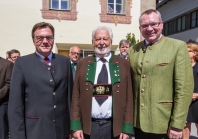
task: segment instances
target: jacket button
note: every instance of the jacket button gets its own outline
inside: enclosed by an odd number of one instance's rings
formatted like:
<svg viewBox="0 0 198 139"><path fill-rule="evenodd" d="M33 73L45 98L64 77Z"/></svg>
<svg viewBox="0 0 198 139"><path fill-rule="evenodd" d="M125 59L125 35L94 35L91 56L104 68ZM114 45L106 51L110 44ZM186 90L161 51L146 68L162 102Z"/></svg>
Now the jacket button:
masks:
<svg viewBox="0 0 198 139"><path fill-rule="evenodd" d="M54 95L57 93L53 92L53 96Z"/></svg>
<svg viewBox="0 0 198 139"><path fill-rule="evenodd" d="M88 89L85 90L88 91Z"/></svg>
<svg viewBox="0 0 198 139"><path fill-rule="evenodd" d="M52 78L51 80L50 78L50 82L53 82Z"/></svg>
<svg viewBox="0 0 198 139"><path fill-rule="evenodd" d="M54 108L56 108L56 105L54 105Z"/></svg>
<svg viewBox="0 0 198 139"><path fill-rule="evenodd" d="M141 106L142 107L146 106L142 103Z"/></svg>
<svg viewBox="0 0 198 139"><path fill-rule="evenodd" d="M142 78L145 78L146 76L147 75L142 75Z"/></svg>
<svg viewBox="0 0 198 139"><path fill-rule="evenodd" d="M145 90L143 89L141 89L142 94Z"/></svg>
<svg viewBox="0 0 198 139"><path fill-rule="evenodd" d="M53 123L55 123L55 120L53 120Z"/></svg>
<svg viewBox="0 0 198 139"><path fill-rule="evenodd" d="M50 70L50 68L47 69Z"/></svg>
<svg viewBox="0 0 198 139"><path fill-rule="evenodd" d="M143 62L141 60L140 64L143 65Z"/></svg>

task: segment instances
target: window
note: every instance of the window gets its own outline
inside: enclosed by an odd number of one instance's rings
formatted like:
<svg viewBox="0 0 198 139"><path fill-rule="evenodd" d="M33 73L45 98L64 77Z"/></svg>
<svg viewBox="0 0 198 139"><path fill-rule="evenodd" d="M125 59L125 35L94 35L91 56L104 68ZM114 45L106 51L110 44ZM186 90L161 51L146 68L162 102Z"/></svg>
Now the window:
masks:
<svg viewBox="0 0 198 139"><path fill-rule="evenodd" d="M125 9L123 1L125 0L108 0L108 2L107 13L116 14L125 14L124 9Z"/></svg>
<svg viewBox="0 0 198 139"><path fill-rule="evenodd" d="M168 35L168 23L165 23L164 26L164 35Z"/></svg>
<svg viewBox="0 0 198 139"><path fill-rule="evenodd" d="M42 16L42 18L47 19L58 19L59 21L62 20L77 20L77 16L76 5L77 1L75 0L42 0L43 5L41 6L43 6L41 10Z"/></svg>
<svg viewBox="0 0 198 139"><path fill-rule="evenodd" d="M114 23L115 23L115 25L122 23L120 24L131 24L131 14L132 0L100 0L101 4L101 8L100 19L101 22Z"/></svg>
<svg viewBox="0 0 198 139"><path fill-rule="evenodd" d="M182 31L186 29L186 16L183 16L182 19L181 25L181 29Z"/></svg>
<svg viewBox="0 0 198 139"><path fill-rule="evenodd" d="M186 30L186 16L181 16L183 17L179 17L177 20L177 32L183 31Z"/></svg>
<svg viewBox="0 0 198 139"><path fill-rule="evenodd" d="M71 1L67 0L50 0L50 7L51 9L62 10L70 10L70 7L69 2Z"/></svg>
<svg viewBox="0 0 198 139"><path fill-rule="evenodd" d="M198 25L198 10L191 13L191 28L197 27Z"/></svg>

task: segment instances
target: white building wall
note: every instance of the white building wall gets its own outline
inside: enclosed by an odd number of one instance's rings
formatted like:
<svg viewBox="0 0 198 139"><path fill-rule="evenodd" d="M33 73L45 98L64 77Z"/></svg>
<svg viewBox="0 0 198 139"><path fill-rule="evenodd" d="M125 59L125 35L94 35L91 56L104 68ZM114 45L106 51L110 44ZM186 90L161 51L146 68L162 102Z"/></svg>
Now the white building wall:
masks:
<svg viewBox="0 0 198 139"><path fill-rule="evenodd" d="M140 35L138 27L138 20L140 13L140 1L133 1L131 12L132 18L132 24L118 24L117 26L113 23L104 23L100 22L99 14L101 10L100 0L78 0L77 5L77 21L61 20L62 21L47 19L42 19L40 9L42 9L42 0L34 0L30 1L24 0L16 0L18 1L10 0L0 0L0 19L1 23L0 28L0 56L4 58L7 50L16 49L20 51L22 55L26 55L31 53L35 51L35 48L32 41L31 36L31 30L34 24L42 21L51 23L55 29L55 45L58 43L83 44L91 44L92 35L91 37L92 30L98 26L107 26L111 28L113 32L114 36L113 41L113 45L117 45L121 39L125 39L126 34L131 32L135 34L138 40ZM57 48L58 47L54 46L53 52L57 52Z"/></svg>

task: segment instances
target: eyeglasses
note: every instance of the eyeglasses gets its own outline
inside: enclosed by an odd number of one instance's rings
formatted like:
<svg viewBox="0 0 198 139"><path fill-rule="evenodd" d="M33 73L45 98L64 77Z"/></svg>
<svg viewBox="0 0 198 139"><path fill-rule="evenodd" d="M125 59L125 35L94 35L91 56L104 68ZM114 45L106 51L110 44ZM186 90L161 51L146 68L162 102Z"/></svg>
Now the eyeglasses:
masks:
<svg viewBox="0 0 198 139"><path fill-rule="evenodd" d="M11 57L12 59L16 59L20 56L13 56L15 57Z"/></svg>
<svg viewBox="0 0 198 139"><path fill-rule="evenodd" d="M35 36L36 41L41 42L44 40L45 37L47 41L53 41L54 39L54 37L52 36Z"/></svg>
<svg viewBox="0 0 198 139"><path fill-rule="evenodd" d="M140 25L141 28L146 29L150 26L153 28L158 27L161 22L155 22L148 24L144 24Z"/></svg>
<svg viewBox="0 0 198 139"><path fill-rule="evenodd" d="M80 55L80 53L75 52L71 52L72 55L77 55L75 54Z"/></svg>

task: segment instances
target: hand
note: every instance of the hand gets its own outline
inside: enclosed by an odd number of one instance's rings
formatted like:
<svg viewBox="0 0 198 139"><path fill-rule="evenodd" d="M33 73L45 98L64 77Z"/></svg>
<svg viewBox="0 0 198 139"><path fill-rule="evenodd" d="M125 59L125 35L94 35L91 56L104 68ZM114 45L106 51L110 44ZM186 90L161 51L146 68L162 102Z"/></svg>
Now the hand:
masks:
<svg viewBox="0 0 198 139"><path fill-rule="evenodd" d="M74 132L73 135L75 139L84 139L83 132L82 130L78 130Z"/></svg>
<svg viewBox="0 0 198 139"><path fill-rule="evenodd" d="M193 93L192 101L193 100L194 102L197 98L198 100L198 93Z"/></svg>
<svg viewBox="0 0 198 139"><path fill-rule="evenodd" d="M129 135L124 133L121 133L119 139L128 139L129 137Z"/></svg>
<svg viewBox="0 0 198 139"><path fill-rule="evenodd" d="M181 139L182 137L182 130L180 129L175 128L171 127L169 127L168 133L168 137L171 139Z"/></svg>

